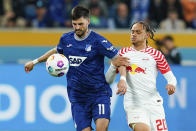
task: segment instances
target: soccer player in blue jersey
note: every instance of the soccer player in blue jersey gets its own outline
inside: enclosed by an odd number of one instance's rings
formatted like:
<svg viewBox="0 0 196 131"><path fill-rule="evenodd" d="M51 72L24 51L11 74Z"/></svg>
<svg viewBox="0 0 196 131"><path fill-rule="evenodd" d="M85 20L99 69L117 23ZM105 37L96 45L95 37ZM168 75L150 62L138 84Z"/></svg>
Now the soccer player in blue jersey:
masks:
<svg viewBox="0 0 196 131"><path fill-rule="evenodd" d="M67 90L70 102L71 102L72 113L73 119L75 123L77 131L92 131L91 124L92 118L96 125L96 131L107 131L110 119L110 98L112 94L111 89L106 81L104 73L104 57L106 56L111 59L112 59L115 66L128 65L127 58L117 56L118 54L118 50L112 46L112 44L102 36L98 34L93 31L88 29L88 26L90 22L89 17L89 10L81 6L75 6L72 11L72 23L74 31L63 34L58 45L53 49L47 52L42 56L36 59L25 64L25 71L29 72L33 69L34 65L40 62L46 61L49 56L55 53L60 53L64 55L68 58L70 63L70 67L67 76Z"/></svg>

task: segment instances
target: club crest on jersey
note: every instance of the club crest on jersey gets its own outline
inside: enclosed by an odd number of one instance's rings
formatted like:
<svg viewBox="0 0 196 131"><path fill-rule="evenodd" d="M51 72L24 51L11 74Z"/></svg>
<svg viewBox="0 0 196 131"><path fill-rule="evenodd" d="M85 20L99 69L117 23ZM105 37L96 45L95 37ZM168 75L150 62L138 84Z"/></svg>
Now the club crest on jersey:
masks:
<svg viewBox="0 0 196 131"><path fill-rule="evenodd" d="M86 51L88 52L92 50L91 49L92 45L87 44L85 50Z"/></svg>
<svg viewBox="0 0 196 131"><path fill-rule="evenodd" d="M87 57L77 56L69 56L69 60L70 66L80 66L84 61Z"/></svg>

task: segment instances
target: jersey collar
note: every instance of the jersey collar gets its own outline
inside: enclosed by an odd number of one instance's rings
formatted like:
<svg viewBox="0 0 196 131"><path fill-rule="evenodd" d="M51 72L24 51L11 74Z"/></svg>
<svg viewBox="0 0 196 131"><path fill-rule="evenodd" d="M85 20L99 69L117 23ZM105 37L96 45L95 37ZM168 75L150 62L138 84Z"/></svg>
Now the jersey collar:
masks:
<svg viewBox="0 0 196 131"><path fill-rule="evenodd" d="M133 51L146 52L146 50L151 46L146 45L148 46L144 49L140 50L136 50L133 46L131 47Z"/></svg>
<svg viewBox="0 0 196 131"><path fill-rule="evenodd" d="M89 31L85 37L83 38L79 38L74 32L74 39L78 41L80 41L84 40L90 35L91 31L90 29Z"/></svg>

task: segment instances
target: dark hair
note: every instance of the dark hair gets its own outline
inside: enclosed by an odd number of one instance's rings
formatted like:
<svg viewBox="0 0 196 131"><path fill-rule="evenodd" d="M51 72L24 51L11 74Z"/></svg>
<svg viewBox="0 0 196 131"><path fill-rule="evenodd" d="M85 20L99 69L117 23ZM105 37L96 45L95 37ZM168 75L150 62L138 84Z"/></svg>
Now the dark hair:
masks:
<svg viewBox="0 0 196 131"><path fill-rule="evenodd" d="M150 33L150 39L155 40L153 41L157 41L154 39L154 32L156 32L155 28L154 28L150 25L143 21L136 21L138 22L134 22L130 27L131 30L133 26L133 25L139 23L137 24L142 24L144 29L147 30L145 31ZM147 42L148 44L148 41Z"/></svg>
<svg viewBox="0 0 196 131"><path fill-rule="evenodd" d="M88 12L90 12L89 9L86 8L82 6L77 5L79 6L75 6L72 10L71 17L72 15L72 20L76 20L82 17L87 18L89 18L90 13Z"/></svg>

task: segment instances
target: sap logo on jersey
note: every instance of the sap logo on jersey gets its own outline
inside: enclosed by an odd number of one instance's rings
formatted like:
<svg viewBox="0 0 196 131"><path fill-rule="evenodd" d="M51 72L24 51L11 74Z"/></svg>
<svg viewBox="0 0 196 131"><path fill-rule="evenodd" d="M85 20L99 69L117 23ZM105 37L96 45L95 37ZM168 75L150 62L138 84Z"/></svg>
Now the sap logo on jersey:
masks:
<svg viewBox="0 0 196 131"><path fill-rule="evenodd" d="M80 64L88 57L74 56L69 56L70 67L71 66L80 66Z"/></svg>

